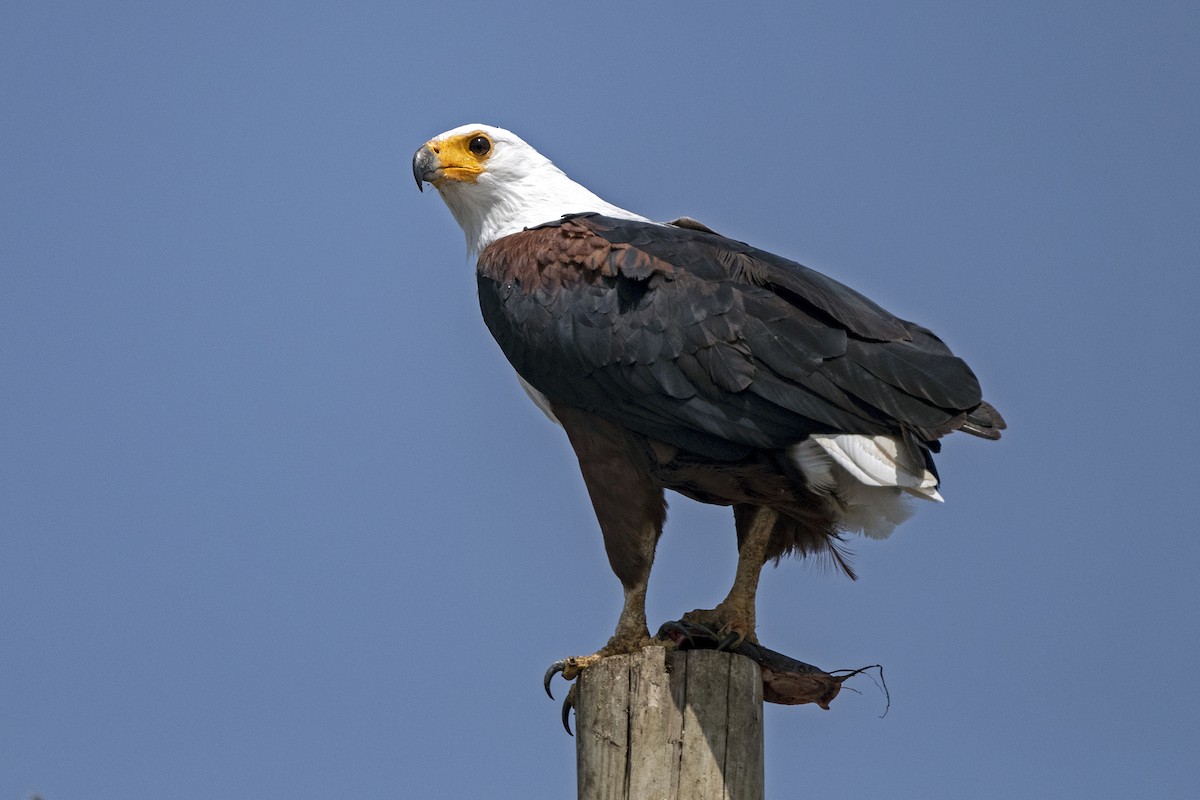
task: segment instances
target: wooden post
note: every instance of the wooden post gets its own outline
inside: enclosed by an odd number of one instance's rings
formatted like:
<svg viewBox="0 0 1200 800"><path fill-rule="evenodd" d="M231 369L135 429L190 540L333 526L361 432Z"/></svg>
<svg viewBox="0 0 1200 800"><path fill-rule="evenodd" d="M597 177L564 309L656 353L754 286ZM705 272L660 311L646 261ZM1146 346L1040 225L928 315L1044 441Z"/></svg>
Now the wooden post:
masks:
<svg viewBox="0 0 1200 800"><path fill-rule="evenodd" d="M634 655L608 657L584 670L577 682L576 719L578 797L582 800L763 800L763 771L762 679L758 665L744 656L708 650L670 651L652 646Z"/></svg>

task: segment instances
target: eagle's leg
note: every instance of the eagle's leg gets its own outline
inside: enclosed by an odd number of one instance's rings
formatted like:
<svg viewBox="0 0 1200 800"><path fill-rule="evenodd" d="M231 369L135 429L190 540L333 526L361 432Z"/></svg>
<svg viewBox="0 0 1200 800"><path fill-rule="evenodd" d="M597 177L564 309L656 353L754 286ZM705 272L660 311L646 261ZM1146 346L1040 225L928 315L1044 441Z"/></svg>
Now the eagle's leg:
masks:
<svg viewBox="0 0 1200 800"><path fill-rule="evenodd" d="M589 655L568 657L554 662L545 674L546 692L550 693L549 683L554 674L561 673L566 680L573 680L586 668L603 658L612 655L635 652L655 642L649 635L645 611L646 586L644 582L639 586L625 588L625 600L616 631L605 646L598 651ZM572 702L569 696L568 703Z"/></svg>
<svg viewBox="0 0 1200 800"><path fill-rule="evenodd" d="M734 510L738 528L739 556L733 585L726 598L712 610L697 609L682 616L685 622L702 625L735 646L745 640L757 643L755 604L760 574L767 557L768 547L778 516L777 512L765 506L750 507L740 506Z"/></svg>
<svg viewBox="0 0 1200 800"><path fill-rule="evenodd" d="M571 680L589 665L606 656L637 651L653 643L648 631L645 609L646 591L657 542L665 522L666 506L662 488L650 472L652 456L644 439L595 415L576 409L555 404L551 408L567 433L576 454L600 526L611 567L623 586L624 602L615 632L606 645L594 654L566 659L551 667Z"/></svg>

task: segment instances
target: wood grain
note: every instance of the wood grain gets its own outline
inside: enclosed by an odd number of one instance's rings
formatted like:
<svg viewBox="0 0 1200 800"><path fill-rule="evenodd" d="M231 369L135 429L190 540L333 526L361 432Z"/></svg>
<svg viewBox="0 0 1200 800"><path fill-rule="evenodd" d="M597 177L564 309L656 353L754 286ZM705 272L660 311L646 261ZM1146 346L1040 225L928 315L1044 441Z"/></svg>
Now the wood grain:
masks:
<svg viewBox="0 0 1200 800"><path fill-rule="evenodd" d="M743 656L713 651L669 651L653 646L636 654L608 657L585 670L579 679L576 702L578 793L580 800L761 800L763 796L762 681L757 664Z"/></svg>

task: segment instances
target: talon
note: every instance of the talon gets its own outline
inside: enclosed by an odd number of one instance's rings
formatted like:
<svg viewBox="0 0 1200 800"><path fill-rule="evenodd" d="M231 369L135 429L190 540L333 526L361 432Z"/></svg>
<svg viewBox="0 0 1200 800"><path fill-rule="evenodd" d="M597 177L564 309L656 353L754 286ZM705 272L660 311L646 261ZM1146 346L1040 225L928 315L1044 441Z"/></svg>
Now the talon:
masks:
<svg viewBox="0 0 1200 800"><path fill-rule="evenodd" d="M601 654L594 654L589 656L569 657L556 661L549 667L544 676L544 687L548 696L553 699L550 687L552 679L555 674L561 674L566 681L574 681L582 671L600 658Z"/></svg>
<svg viewBox="0 0 1200 800"><path fill-rule="evenodd" d="M562 705L562 722L564 728L569 735L573 737L574 735L570 727L569 720L570 712L575 706L576 685L572 683Z"/></svg>
<svg viewBox="0 0 1200 800"><path fill-rule="evenodd" d="M684 614L680 622L689 627L697 638L703 637L712 643L705 642L702 646L713 647L719 650L727 650L741 646L743 642L757 642L753 614L739 613L736 608L726 608L726 601L714 608L710 610L698 609Z"/></svg>
<svg viewBox="0 0 1200 800"><path fill-rule="evenodd" d="M667 622L662 625L659 632L660 637L667 636L678 646L684 649L721 649L719 644L721 637L719 633L706 624L685 618L680 620Z"/></svg>
<svg viewBox="0 0 1200 800"><path fill-rule="evenodd" d="M716 646L716 651L731 651L745 640L745 637L735 631L731 631L719 640Z"/></svg>
<svg viewBox="0 0 1200 800"><path fill-rule="evenodd" d="M551 688L551 682L554 676L559 673L565 673L569 659L561 659L551 664L545 673L544 678L544 687L547 694L550 699L554 700Z"/></svg>
<svg viewBox="0 0 1200 800"><path fill-rule="evenodd" d="M557 674L561 674L566 681L574 681L584 670L604 657L604 650L591 655L571 657L558 660L551 664L544 674L543 683L547 695L554 700L551 688L552 679ZM577 693L576 684L571 684L566 697L563 702L562 715L564 727L570 735L574 736L569 725L569 711L574 708ZM649 644L648 635L645 641Z"/></svg>
<svg viewBox="0 0 1200 800"><path fill-rule="evenodd" d="M691 630L680 621L667 621L661 626L656 635L656 639L664 639L678 646L682 643L681 640L687 642L689 648L695 647L695 642ZM677 634L678 638L673 634Z"/></svg>

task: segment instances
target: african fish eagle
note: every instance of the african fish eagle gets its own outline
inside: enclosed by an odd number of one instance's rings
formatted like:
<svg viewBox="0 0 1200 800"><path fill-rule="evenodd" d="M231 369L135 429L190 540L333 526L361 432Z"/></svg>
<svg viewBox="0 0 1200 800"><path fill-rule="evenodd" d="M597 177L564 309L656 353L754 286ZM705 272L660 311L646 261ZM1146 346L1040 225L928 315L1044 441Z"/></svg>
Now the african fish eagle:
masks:
<svg viewBox="0 0 1200 800"><path fill-rule="evenodd" d="M613 638L597 653L559 663L568 679L601 656L637 650L650 642L645 612L646 585L666 514L665 488L699 501L733 507L739 552L733 588L716 609L688 612L683 620L755 642L755 596L763 563L789 553L829 556L853 578L838 543L851 531L882 538L910 515L907 497L941 502L933 460L940 438L956 430L996 440L1006 423L982 395L973 371L926 328L894 316L861 294L807 267L723 236L688 218L662 224L610 204L573 180L514 133L492 126L472 123L440 134L418 148L412 164L417 185L433 184L465 233L468 250L476 255L479 300L485 322L535 403L566 430L601 528L610 565L624 588L624 603Z"/></svg>

